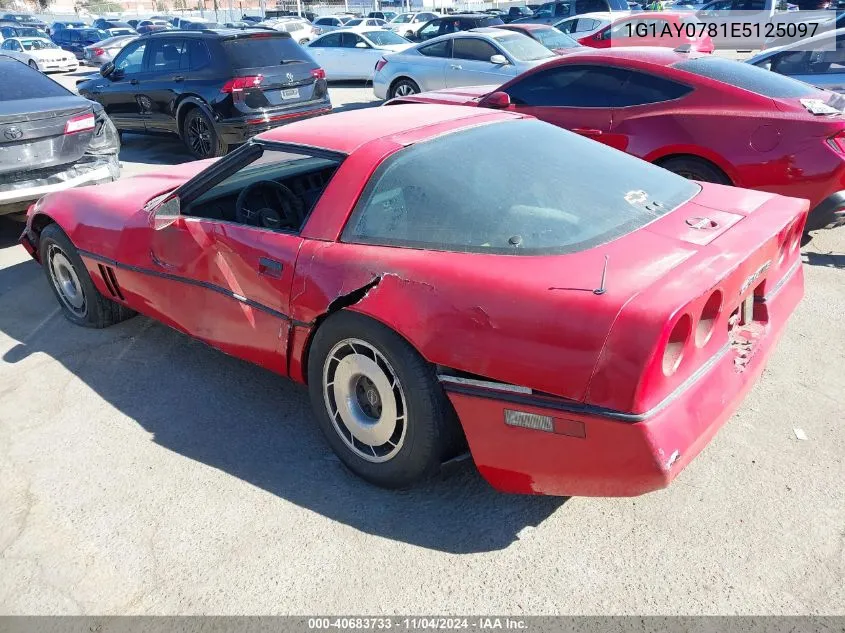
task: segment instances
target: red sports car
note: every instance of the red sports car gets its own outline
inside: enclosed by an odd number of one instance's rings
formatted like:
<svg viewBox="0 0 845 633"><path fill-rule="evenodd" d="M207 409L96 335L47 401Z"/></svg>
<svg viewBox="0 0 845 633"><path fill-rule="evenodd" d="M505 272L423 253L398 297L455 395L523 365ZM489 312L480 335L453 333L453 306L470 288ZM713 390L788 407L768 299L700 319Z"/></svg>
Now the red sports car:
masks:
<svg viewBox="0 0 845 633"><path fill-rule="evenodd" d="M806 217L807 201L692 181L527 116L487 110L433 105L356 111L292 124L264 133L219 161L196 162L111 184L48 195L30 209L22 243L40 263L67 319L82 326L104 327L140 312L225 351L308 385L317 423L344 464L367 480L390 488L410 485L468 447L483 477L503 491L565 495L635 495L665 486L702 449L752 386L804 289L798 244Z"/></svg>
<svg viewBox="0 0 845 633"><path fill-rule="evenodd" d="M842 113L843 97L756 67L710 55L686 54L666 49L638 48L621 51L581 49L535 68L500 86L478 86L435 91L395 99L387 103L447 103L498 109L528 114L601 142L695 180L725 184L808 199L812 207L807 224L807 231L845 224L845 118Z"/></svg>
<svg viewBox="0 0 845 633"><path fill-rule="evenodd" d="M577 41L583 45L595 48L601 48L641 46L653 46L673 49L683 47L687 50L711 54L714 50L713 40L703 31L703 23L691 12L672 12L664 11L639 13L621 18L593 34L581 38Z"/></svg>

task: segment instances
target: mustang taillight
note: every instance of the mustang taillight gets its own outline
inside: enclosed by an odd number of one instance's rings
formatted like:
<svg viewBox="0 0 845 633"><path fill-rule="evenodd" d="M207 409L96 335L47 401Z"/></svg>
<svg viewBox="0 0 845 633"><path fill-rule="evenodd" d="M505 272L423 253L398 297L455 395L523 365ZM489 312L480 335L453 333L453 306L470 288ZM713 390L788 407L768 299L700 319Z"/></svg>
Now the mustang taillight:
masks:
<svg viewBox="0 0 845 633"><path fill-rule="evenodd" d="M93 55L98 56L106 55L105 54L105 50L102 48L95 48L93 51Z"/></svg>
<svg viewBox="0 0 845 633"><path fill-rule="evenodd" d="M385 57L381 57L377 62L375 66L375 72L377 72L381 71L384 66L388 63L388 61Z"/></svg>
<svg viewBox="0 0 845 633"><path fill-rule="evenodd" d="M232 93L242 92L243 90L259 86L262 82L264 78L261 74L253 76L239 77L230 80L225 83L221 89L221 93L234 94Z"/></svg>
<svg viewBox="0 0 845 633"><path fill-rule="evenodd" d="M67 121L64 130L64 134L71 134L95 129L95 118L94 114L85 114L83 115L75 116Z"/></svg>
<svg viewBox="0 0 845 633"><path fill-rule="evenodd" d="M322 68L311 69L311 76L315 79L317 80L326 78L326 74L324 69Z"/></svg>
<svg viewBox="0 0 845 633"><path fill-rule="evenodd" d="M830 147L841 154L845 154L845 131L838 133L834 136L827 139L827 142Z"/></svg>

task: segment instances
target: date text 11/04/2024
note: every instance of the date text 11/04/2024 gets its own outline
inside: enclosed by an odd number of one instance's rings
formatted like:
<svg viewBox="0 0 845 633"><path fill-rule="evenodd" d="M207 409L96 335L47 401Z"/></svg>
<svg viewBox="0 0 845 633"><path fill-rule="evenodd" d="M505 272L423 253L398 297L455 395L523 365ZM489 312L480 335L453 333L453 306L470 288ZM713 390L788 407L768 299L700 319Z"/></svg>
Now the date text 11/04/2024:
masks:
<svg viewBox="0 0 845 633"><path fill-rule="evenodd" d="M454 617L400 617L396 618L384 617L320 617L308 619L307 626L309 630L416 630L523 630L527 629L527 623L523 619L507 617L476 617L472 618Z"/></svg>
<svg viewBox="0 0 845 633"><path fill-rule="evenodd" d="M711 37L732 38L749 38L812 37L817 34L821 22L777 23L734 22L716 23L686 22L680 23L671 23L661 19L659 26L658 21L644 22L639 21L627 24L627 37L650 38L678 38L682 37L693 38Z"/></svg>

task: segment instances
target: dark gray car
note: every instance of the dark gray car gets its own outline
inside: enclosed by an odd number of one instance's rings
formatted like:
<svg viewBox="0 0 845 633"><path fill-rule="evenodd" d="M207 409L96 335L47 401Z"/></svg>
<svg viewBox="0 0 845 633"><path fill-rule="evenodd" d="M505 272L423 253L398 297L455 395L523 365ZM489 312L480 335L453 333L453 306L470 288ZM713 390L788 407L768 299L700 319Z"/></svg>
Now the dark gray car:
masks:
<svg viewBox="0 0 845 633"><path fill-rule="evenodd" d="M118 156L120 145L117 132L101 106L72 93L40 72L17 60L0 56L0 74L4 79L4 87L0 94L0 214L22 212L34 201L48 193L73 187L114 181L119 175Z"/></svg>

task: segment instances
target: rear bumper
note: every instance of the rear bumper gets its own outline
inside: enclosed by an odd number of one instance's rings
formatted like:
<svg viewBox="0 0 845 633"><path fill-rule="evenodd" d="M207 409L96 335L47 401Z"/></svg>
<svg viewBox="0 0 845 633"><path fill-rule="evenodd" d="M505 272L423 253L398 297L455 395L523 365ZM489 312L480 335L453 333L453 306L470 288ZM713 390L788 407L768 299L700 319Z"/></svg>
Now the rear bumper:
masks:
<svg viewBox="0 0 845 633"><path fill-rule="evenodd" d="M695 376L651 411L641 415L602 411L560 400L516 393L505 394L467 385L442 383L460 419L478 470L493 487L504 492L530 494L596 496L634 496L666 487L707 444L736 409L762 372L788 318L803 295L803 269L799 262L763 300L768 318L762 333L756 337L750 352L726 346ZM505 409L554 417L555 433L509 426L503 422Z"/></svg>
<svg viewBox="0 0 845 633"><path fill-rule="evenodd" d="M330 113L332 108L330 101L326 98L325 100L295 108L285 109L281 108L236 118L219 120L216 124L216 129L222 140L228 144L238 144L243 143L257 134L290 122Z"/></svg>
<svg viewBox="0 0 845 633"><path fill-rule="evenodd" d="M809 213L805 229L805 233L810 231L828 228L834 228L845 225L845 191L839 191L830 195L815 206Z"/></svg>
<svg viewBox="0 0 845 633"><path fill-rule="evenodd" d="M0 215L22 211L30 204L46 194L71 188L114 181L119 175L119 162L116 154L100 156L86 156L81 160L67 166L65 170L53 172L48 178L35 178L27 179L27 173L23 172L17 180L12 180L7 184L0 186Z"/></svg>
<svg viewBox="0 0 845 633"><path fill-rule="evenodd" d="M38 68L43 72L63 72L74 71L78 69L80 62L75 59L65 62L38 62Z"/></svg>

